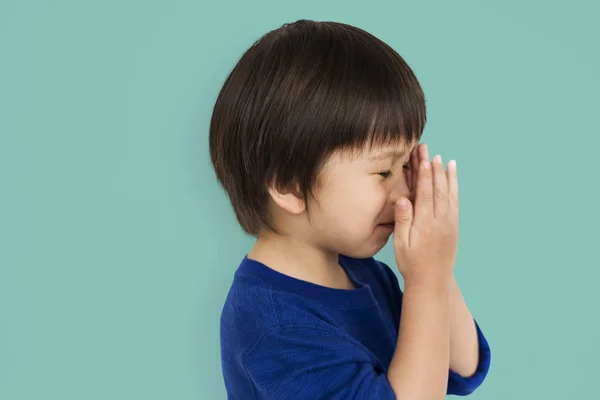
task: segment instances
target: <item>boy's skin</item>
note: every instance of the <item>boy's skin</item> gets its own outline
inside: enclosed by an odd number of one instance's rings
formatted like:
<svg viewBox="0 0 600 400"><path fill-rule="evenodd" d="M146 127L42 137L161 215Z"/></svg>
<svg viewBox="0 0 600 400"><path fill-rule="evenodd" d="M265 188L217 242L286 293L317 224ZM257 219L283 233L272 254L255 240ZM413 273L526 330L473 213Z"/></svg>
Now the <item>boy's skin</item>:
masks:
<svg viewBox="0 0 600 400"><path fill-rule="evenodd" d="M407 145L375 146L358 153L336 153L326 162L317 182L316 201L309 202L310 222L307 215L305 202L296 190L279 191L272 187L269 190L272 199L269 210L281 234L262 231L248 257L263 263L280 272L298 279L337 289L353 289L352 283L338 263L339 253L360 259L373 256L384 246L397 227L397 213L395 206L399 198L407 198L415 205L416 184L421 181L420 162L429 161L427 145L412 143ZM423 279L411 279L409 284L405 275L405 296L411 296L411 301L426 303L437 296L438 302L431 300L432 313L431 328L448 337L448 346L430 350L431 357L410 354L411 345L398 346L396 353L403 351L403 359L422 360L421 367L428 368L428 363L447 361L450 369L465 377L471 376L477 369L479 355L477 334L473 318L465 302L452 271L454 261L446 274L439 274L444 278L428 280L427 289L413 295ZM407 365L400 366L393 361L390 369L398 372L389 380L397 395L415 393L441 394L446 385L442 380L443 369L437 369L437 387L426 389L424 380L419 388L415 382L409 390L407 382L417 381ZM410 331L405 327L399 333L405 332L406 341L435 340L435 336L425 340L423 331ZM430 165L430 181L445 168L437 156ZM418 312L415 307L411 311L411 321L418 322ZM448 316L447 324L436 325L443 316ZM403 374L405 378L403 382L392 379ZM432 353L446 353L446 358ZM422 341L420 350L426 348ZM431 296L422 295L429 292Z"/></svg>
<svg viewBox="0 0 600 400"><path fill-rule="evenodd" d="M467 306L454 275L452 273L449 291L450 313L450 345L449 354L450 358L449 365L452 370L465 377L469 377L475 373L478 365L479 357L479 345L473 317ZM429 160L428 150L426 144L416 147L416 151L411 154L411 168L410 181L415 182L417 178L416 173L418 169L419 162L423 160Z"/></svg>

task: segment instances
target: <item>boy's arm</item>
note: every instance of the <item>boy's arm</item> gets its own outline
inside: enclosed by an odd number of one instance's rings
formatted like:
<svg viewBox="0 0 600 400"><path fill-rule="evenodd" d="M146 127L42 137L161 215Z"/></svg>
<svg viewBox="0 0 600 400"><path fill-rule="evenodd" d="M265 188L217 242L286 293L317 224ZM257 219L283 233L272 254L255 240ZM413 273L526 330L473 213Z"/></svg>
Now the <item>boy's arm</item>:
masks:
<svg viewBox="0 0 600 400"><path fill-rule="evenodd" d="M491 353L487 339L479 328L476 321L471 315L466 306L453 274L448 283L448 332L449 358L447 363L450 367L447 394L464 396L470 394L480 386L485 379L490 368ZM412 306L405 304L406 295L400 287L396 274L387 264L378 262L384 265L391 283L391 291L395 291L394 297L394 304L402 307L401 321L409 320L404 312ZM439 312L435 307L435 299L433 303L421 308L421 312L429 309L434 312ZM469 361L468 352L462 350L465 344L475 353ZM463 370L461 366L465 359L472 364ZM468 333L471 327L476 337L469 339ZM465 318L462 323L460 322L464 317L466 309L469 320ZM463 330L467 330L467 334L463 337ZM416 294L417 297L424 294ZM405 283L405 293L407 288ZM477 347L474 351L473 346Z"/></svg>
<svg viewBox="0 0 600 400"><path fill-rule="evenodd" d="M387 373L388 379L397 399L444 399L447 390L449 357L449 313L450 278L439 281L427 282L406 282L403 297L400 328L395 352Z"/></svg>
<svg viewBox="0 0 600 400"><path fill-rule="evenodd" d="M479 363L479 341L474 319L467 306L454 275L451 280L449 292L450 306L450 349L449 353L450 359L449 365L451 370L464 377L469 377L476 373Z"/></svg>

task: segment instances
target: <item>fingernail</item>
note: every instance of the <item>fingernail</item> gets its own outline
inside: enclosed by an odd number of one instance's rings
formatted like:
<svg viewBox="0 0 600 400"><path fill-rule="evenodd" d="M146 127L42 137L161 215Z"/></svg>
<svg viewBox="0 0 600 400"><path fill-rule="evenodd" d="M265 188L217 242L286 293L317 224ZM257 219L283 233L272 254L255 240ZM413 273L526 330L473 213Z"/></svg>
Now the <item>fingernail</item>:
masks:
<svg viewBox="0 0 600 400"><path fill-rule="evenodd" d="M398 205L401 210L405 209L407 204L407 203L406 199L401 199L398 201Z"/></svg>
<svg viewBox="0 0 600 400"><path fill-rule="evenodd" d="M433 161L441 164L442 162L442 160L441 155L437 154L433 159Z"/></svg>
<svg viewBox="0 0 600 400"><path fill-rule="evenodd" d="M426 160L423 163L423 164L425 168L426 169L430 169L430 162Z"/></svg>
<svg viewBox="0 0 600 400"><path fill-rule="evenodd" d="M449 164L449 168L453 170L456 168L456 161L454 160L450 160Z"/></svg>

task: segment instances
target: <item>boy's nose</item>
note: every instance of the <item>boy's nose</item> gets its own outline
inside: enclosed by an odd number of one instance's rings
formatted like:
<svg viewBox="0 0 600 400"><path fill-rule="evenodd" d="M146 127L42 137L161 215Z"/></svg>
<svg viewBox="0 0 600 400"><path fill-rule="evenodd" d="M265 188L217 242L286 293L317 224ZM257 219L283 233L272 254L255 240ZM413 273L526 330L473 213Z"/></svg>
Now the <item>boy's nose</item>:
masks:
<svg viewBox="0 0 600 400"><path fill-rule="evenodd" d="M392 188L390 192L390 202L394 203L401 197L407 197L413 202L410 189L409 188L406 181L403 179L399 179L394 183Z"/></svg>

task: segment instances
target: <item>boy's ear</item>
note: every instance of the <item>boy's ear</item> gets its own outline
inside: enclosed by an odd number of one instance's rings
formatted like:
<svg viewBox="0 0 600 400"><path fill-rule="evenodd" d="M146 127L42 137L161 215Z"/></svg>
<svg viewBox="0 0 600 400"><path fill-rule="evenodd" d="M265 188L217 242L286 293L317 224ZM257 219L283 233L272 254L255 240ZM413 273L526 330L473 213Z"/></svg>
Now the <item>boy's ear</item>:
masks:
<svg viewBox="0 0 600 400"><path fill-rule="evenodd" d="M274 185L270 185L268 189L269 193L276 204L281 208L291 214L296 215L303 213L305 210L305 202L303 197L299 189L298 185L289 188L284 190L279 189Z"/></svg>

